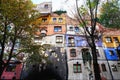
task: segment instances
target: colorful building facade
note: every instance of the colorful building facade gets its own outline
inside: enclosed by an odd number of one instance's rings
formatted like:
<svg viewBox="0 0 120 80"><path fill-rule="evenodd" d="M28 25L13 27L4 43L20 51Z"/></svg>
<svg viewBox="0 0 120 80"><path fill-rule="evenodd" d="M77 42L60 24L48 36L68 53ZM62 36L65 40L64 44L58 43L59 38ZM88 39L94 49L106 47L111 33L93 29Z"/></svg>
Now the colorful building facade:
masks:
<svg viewBox="0 0 120 80"><path fill-rule="evenodd" d="M35 38L37 43L38 41L40 45L41 44L50 44L55 47L59 47L60 48L66 52L65 55L67 56L66 61L67 59L67 64L68 80L94 80L94 72L92 60L92 55L91 50L87 42L83 29L79 24L79 22L75 19L71 18L65 13L59 14L52 12L50 13L40 15L42 16L38 19L42 22L41 23L37 28L37 35ZM104 35L96 34L100 38L96 40L95 39L96 51L100 71L101 78L104 80L115 80L120 79L119 74L120 76L120 63L119 58L120 60L120 56L118 53L117 48L120 40L120 36L118 35L113 34L111 35L106 35L111 32L108 32L103 30L103 29L100 24L97 23L96 27L96 31L100 32L103 31L105 32L102 34ZM39 38L38 40L39 36L43 37L40 40ZM120 31L116 31L114 32L119 32ZM90 28L89 26L88 28ZM113 33L112 31L111 33ZM118 34L120 33L116 33Z"/></svg>
<svg viewBox="0 0 120 80"><path fill-rule="evenodd" d="M105 52L106 59L108 63L109 67L108 66L110 73L111 71L111 75L110 75L112 80L119 80L120 78L119 74L120 76L120 55L118 50L117 49L119 48L120 38L120 34L119 36L120 32L120 31L115 29L108 29L106 30L105 30L102 40L103 40L104 54Z"/></svg>

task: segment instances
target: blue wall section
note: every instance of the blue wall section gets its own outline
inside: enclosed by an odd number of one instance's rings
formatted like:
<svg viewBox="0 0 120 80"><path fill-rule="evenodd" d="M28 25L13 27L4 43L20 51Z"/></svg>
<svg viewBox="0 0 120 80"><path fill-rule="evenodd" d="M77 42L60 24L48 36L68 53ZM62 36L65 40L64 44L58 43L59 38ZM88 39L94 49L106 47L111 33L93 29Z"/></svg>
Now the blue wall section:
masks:
<svg viewBox="0 0 120 80"><path fill-rule="evenodd" d="M107 59L110 60L118 60L118 55L117 57L116 49L114 48L105 48L104 51ZM110 51L109 53L110 50L114 52L114 55L110 55Z"/></svg>
<svg viewBox="0 0 120 80"><path fill-rule="evenodd" d="M66 34L66 44L68 47L68 38L70 37L74 37L75 45L75 47L81 47L84 46L82 47L89 46L87 42L85 37L81 35L70 35ZM96 43L96 46L102 47L102 40L98 40Z"/></svg>
<svg viewBox="0 0 120 80"><path fill-rule="evenodd" d="M80 36L75 36L75 46L77 47L88 46L88 44L85 38L86 37Z"/></svg>

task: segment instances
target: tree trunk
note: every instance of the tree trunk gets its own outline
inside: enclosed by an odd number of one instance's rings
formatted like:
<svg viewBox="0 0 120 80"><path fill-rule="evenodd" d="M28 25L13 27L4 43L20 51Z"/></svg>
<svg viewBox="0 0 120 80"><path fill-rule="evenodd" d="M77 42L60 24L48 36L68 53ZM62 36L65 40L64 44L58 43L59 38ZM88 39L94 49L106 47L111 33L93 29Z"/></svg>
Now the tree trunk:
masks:
<svg viewBox="0 0 120 80"><path fill-rule="evenodd" d="M93 66L94 72L95 80L101 80L100 72L100 68L98 62L96 52L96 46L94 42L94 39L93 38L91 39L92 41L93 46L91 47L93 59Z"/></svg>
<svg viewBox="0 0 120 80"><path fill-rule="evenodd" d="M0 79L2 75L2 74L4 70L4 63L1 59L0 62Z"/></svg>

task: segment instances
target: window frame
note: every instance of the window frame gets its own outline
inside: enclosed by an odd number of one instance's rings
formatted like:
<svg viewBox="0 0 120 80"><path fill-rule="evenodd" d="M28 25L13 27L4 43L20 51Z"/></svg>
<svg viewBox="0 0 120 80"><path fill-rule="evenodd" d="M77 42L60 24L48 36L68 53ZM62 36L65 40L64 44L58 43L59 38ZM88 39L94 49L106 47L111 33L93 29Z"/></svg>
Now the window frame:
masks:
<svg viewBox="0 0 120 80"><path fill-rule="evenodd" d="M63 36L56 36L56 43L63 43Z"/></svg>
<svg viewBox="0 0 120 80"><path fill-rule="evenodd" d="M78 26L75 27L75 32L79 32L80 30Z"/></svg>
<svg viewBox="0 0 120 80"><path fill-rule="evenodd" d="M69 29L69 31L73 31L74 30L72 26L70 26Z"/></svg>
<svg viewBox="0 0 120 80"><path fill-rule="evenodd" d="M70 49L70 57L76 57L76 49Z"/></svg>
<svg viewBox="0 0 120 80"><path fill-rule="evenodd" d="M105 72L107 71L106 66L105 64L101 64L102 71Z"/></svg>
<svg viewBox="0 0 120 80"><path fill-rule="evenodd" d="M110 37L105 37L106 42L108 43L112 43L112 38Z"/></svg>
<svg viewBox="0 0 120 80"><path fill-rule="evenodd" d="M45 4L44 7L46 9L48 9L48 4Z"/></svg>
<svg viewBox="0 0 120 80"><path fill-rule="evenodd" d="M54 32L62 32L62 26L54 26Z"/></svg>
<svg viewBox="0 0 120 80"><path fill-rule="evenodd" d="M5 72L14 72L16 69L17 65L16 64L12 64L10 63L6 68Z"/></svg>
<svg viewBox="0 0 120 80"><path fill-rule="evenodd" d="M58 18L58 22L61 23L63 22L63 18Z"/></svg>
<svg viewBox="0 0 120 80"><path fill-rule="evenodd" d="M68 46L70 47L74 47L75 45L75 41L74 37L68 37Z"/></svg>
<svg viewBox="0 0 120 80"><path fill-rule="evenodd" d="M57 20L57 18L53 17L52 20L54 22L58 21ZM55 20L54 21L54 19L55 19Z"/></svg>
<svg viewBox="0 0 120 80"><path fill-rule="evenodd" d="M118 37L113 37L113 41L117 43L119 43L119 41Z"/></svg>
<svg viewBox="0 0 120 80"><path fill-rule="evenodd" d="M82 68L81 63L80 65L77 61L77 64L73 64L73 72L76 73L81 73L82 72Z"/></svg>
<svg viewBox="0 0 120 80"><path fill-rule="evenodd" d="M117 72L118 70L116 65L114 63L113 65L112 63L111 68L113 72Z"/></svg>
<svg viewBox="0 0 120 80"><path fill-rule="evenodd" d="M109 50L109 55L111 56L115 55L113 50Z"/></svg>
<svg viewBox="0 0 120 80"><path fill-rule="evenodd" d="M47 22L47 18L42 18L42 22Z"/></svg>

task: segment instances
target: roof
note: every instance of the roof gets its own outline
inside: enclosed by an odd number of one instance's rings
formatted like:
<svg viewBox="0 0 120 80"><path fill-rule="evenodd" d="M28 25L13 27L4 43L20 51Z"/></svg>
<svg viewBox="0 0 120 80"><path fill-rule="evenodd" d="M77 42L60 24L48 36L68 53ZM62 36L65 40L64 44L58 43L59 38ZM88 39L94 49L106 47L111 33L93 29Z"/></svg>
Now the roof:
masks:
<svg viewBox="0 0 120 80"><path fill-rule="evenodd" d="M120 29L114 28L104 28L103 33L103 35L114 35L118 36L119 35L120 37Z"/></svg>
<svg viewBox="0 0 120 80"><path fill-rule="evenodd" d="M66 24L71 25L79 25L79 21L76 19L72 18L67 15L66 16L66 21L67 19Z"/></svg>
<svg viewBox="0 0 120 80"><path fill-rule="evenodd" d="M52 14L51 12L51 16L54 17L62 16L63 17L64 16L65 18L66 14L67 13L61 13L63 14L59 15L58 14L53 12Z"/></svg>

